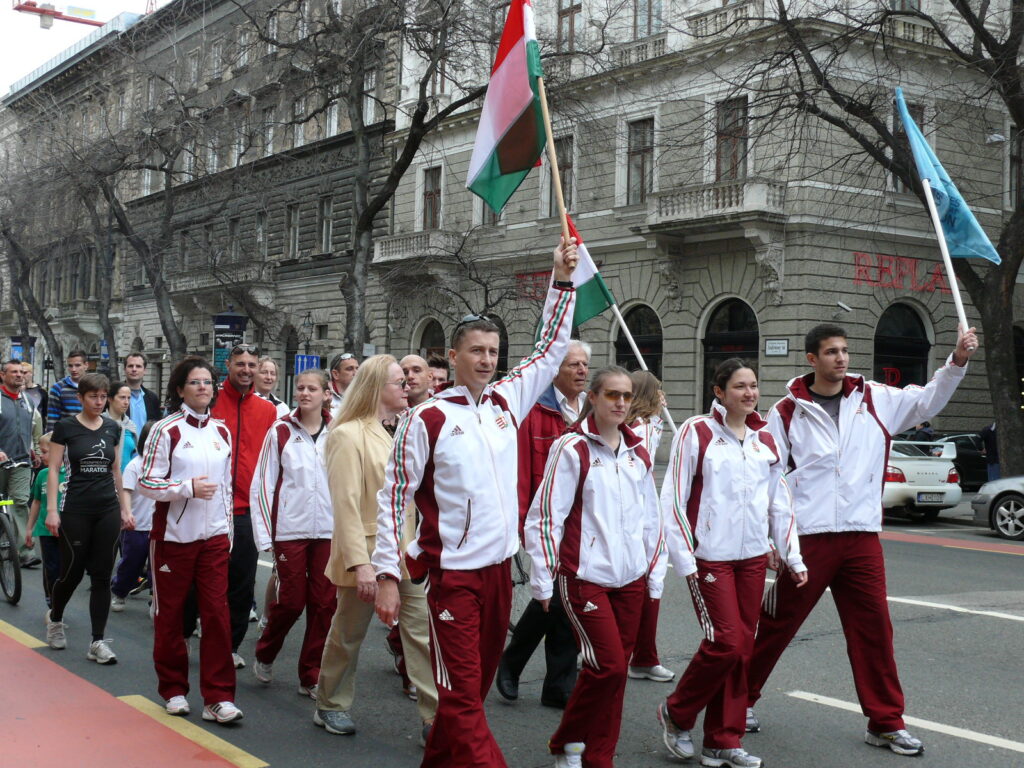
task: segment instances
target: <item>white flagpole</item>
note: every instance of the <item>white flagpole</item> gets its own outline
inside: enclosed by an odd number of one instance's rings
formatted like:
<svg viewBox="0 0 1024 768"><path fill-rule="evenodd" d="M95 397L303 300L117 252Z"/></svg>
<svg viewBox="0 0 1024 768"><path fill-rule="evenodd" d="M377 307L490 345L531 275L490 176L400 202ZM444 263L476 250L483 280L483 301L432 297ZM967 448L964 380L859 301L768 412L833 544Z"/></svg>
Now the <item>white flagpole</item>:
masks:
<svg viewBox="0 0 1024 768"><path fill-rule="evenodd" d="M922 184L931 218L938 240L940 249L962 332L966 333L969 328L959 288L949 253L947 244L933 195L929 179L922 179Z"/></svg>
<svg viewBox="0 0 1024 768"><path fill-rule="evenodd" d="M642 370L647 371L649 370L643 357L637 346L633 337L625 322L623 317L617 305L613 303L611 309L633 352ZM662 412L673 433L676 434L678 430L667 407L663 406Z"/></svg>

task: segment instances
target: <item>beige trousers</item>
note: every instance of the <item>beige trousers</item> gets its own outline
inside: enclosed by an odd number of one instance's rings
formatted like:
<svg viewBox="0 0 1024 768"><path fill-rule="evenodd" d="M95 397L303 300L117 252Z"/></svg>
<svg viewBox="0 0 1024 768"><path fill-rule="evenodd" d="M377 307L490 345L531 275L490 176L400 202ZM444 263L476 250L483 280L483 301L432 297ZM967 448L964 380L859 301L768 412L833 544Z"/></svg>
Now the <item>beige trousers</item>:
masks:
<svg viewBox="0 0 1024 768"><path fill-rule="evenodd" d="M324 649L318 682L317 707L324 710L349 711L355 698L355 681L360 648L371 621L375 618L374 606L358 599L356 587L338 587L337 608L332 620ZM399 586L400 603L399 626L408 676L418 691L417 707L422 721L433 720L437 707L437 693L433 678L430 654L426 596L423 587L404 579Z"/></svg>

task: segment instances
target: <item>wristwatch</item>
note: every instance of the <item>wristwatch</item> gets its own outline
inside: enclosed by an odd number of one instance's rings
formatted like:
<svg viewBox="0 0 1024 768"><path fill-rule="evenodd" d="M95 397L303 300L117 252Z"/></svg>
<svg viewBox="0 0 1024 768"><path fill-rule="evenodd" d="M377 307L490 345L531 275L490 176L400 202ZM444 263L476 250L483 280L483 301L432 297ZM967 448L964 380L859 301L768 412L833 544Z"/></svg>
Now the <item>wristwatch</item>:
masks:
<svg viewBox="0 0 1024 768"><path fill-rule="evenodd" d="M552 285L556 288L563 289L569 289L574 287L574 283L570 280L568 281L564 281L554 280Z"/></svg>
<svg viewBox="0 0 1024 768"><path fill-rule="evenodd" d="M388 580L395 581L397 584L399 580L392 574L388 573L381 573L376 576L376 582L382 582Z"/></svg>

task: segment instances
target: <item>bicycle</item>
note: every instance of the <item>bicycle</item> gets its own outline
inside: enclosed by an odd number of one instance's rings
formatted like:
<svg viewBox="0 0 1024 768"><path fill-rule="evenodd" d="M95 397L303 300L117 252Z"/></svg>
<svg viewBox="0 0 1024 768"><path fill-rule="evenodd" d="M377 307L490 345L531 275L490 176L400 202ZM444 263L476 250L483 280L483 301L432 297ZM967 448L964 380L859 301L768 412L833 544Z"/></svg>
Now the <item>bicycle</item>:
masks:
<svg viewBox="0 0 1024 768"><path fill-rule="evenodd" d="M530 575L531 559L524 549L520 549L513 557L511 566L512 586L512 601L509 626L510 633L514 630L521 616L532 597L530 589Z"/></svg>
<svg viewBox="0 0 1024 768"><path fill-rule="evenodd" d="M13 505L13 500L8 498L0 498L0 587L7 601L14 606L20 599L22 587L21 580L21 569L17 528L9 508Z"/></svg>

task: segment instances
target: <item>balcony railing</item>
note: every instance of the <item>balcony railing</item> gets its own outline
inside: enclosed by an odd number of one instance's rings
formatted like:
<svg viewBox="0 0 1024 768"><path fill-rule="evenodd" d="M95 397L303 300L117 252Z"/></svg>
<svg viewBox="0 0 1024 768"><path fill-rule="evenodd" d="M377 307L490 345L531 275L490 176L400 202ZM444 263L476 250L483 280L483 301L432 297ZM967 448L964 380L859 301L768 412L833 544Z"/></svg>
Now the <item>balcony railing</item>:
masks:
<svg viewBox="0 0 1024 768"><path fill-rule="evenodd" d="M705 41L723 35L731 37L742 34L765 25L767 21L764 17L764 0L747 0L743 2L729 4L722 7L687 17L687 22L691 35L699 41Z"/></svg>
<svg viewBox="0 0 1024 768"><path fill-rule="evenodd" d="M221 288L228 285L256 283L269 278L269 265L263 262L250 261L212 269L208 266L173 273L167 279L169 290L173 293L195 292Z"/></svg>
<svg viewBox="0 0 1024 768"><path fill-rule="evenodd" d="M441 230L428 230L412 233L395 235L379 238L374 243L373 264L397 262L408 259L457 254L463 244L464 239L460 234Z"/></svg>
<svg viewBox="0 0 1024 768"><path fill-rule="evenodd" d="M936 45L937 37L935 29L930 25L917 19L896 17L891 17L886 20L885 27L885 34L890 37L905 41L918 43L931 46Z"/></svg>
<svg viewBox="0 0 1024 768"><path fill-rule="evenodd" d="M759 179L744 179L683 187L654 194L649 198L648 209L649 224L653 225L694 221L729 214L751 214L756 213L783 214L786 184Z"/></svg>
<svg viewBox="0 0 1024 768"><path fill-rule="evenodd" d="M617 66L623 67L639 63L664 55L667 50L667 32L616 46L613 50L614 60Z"/></svg>

